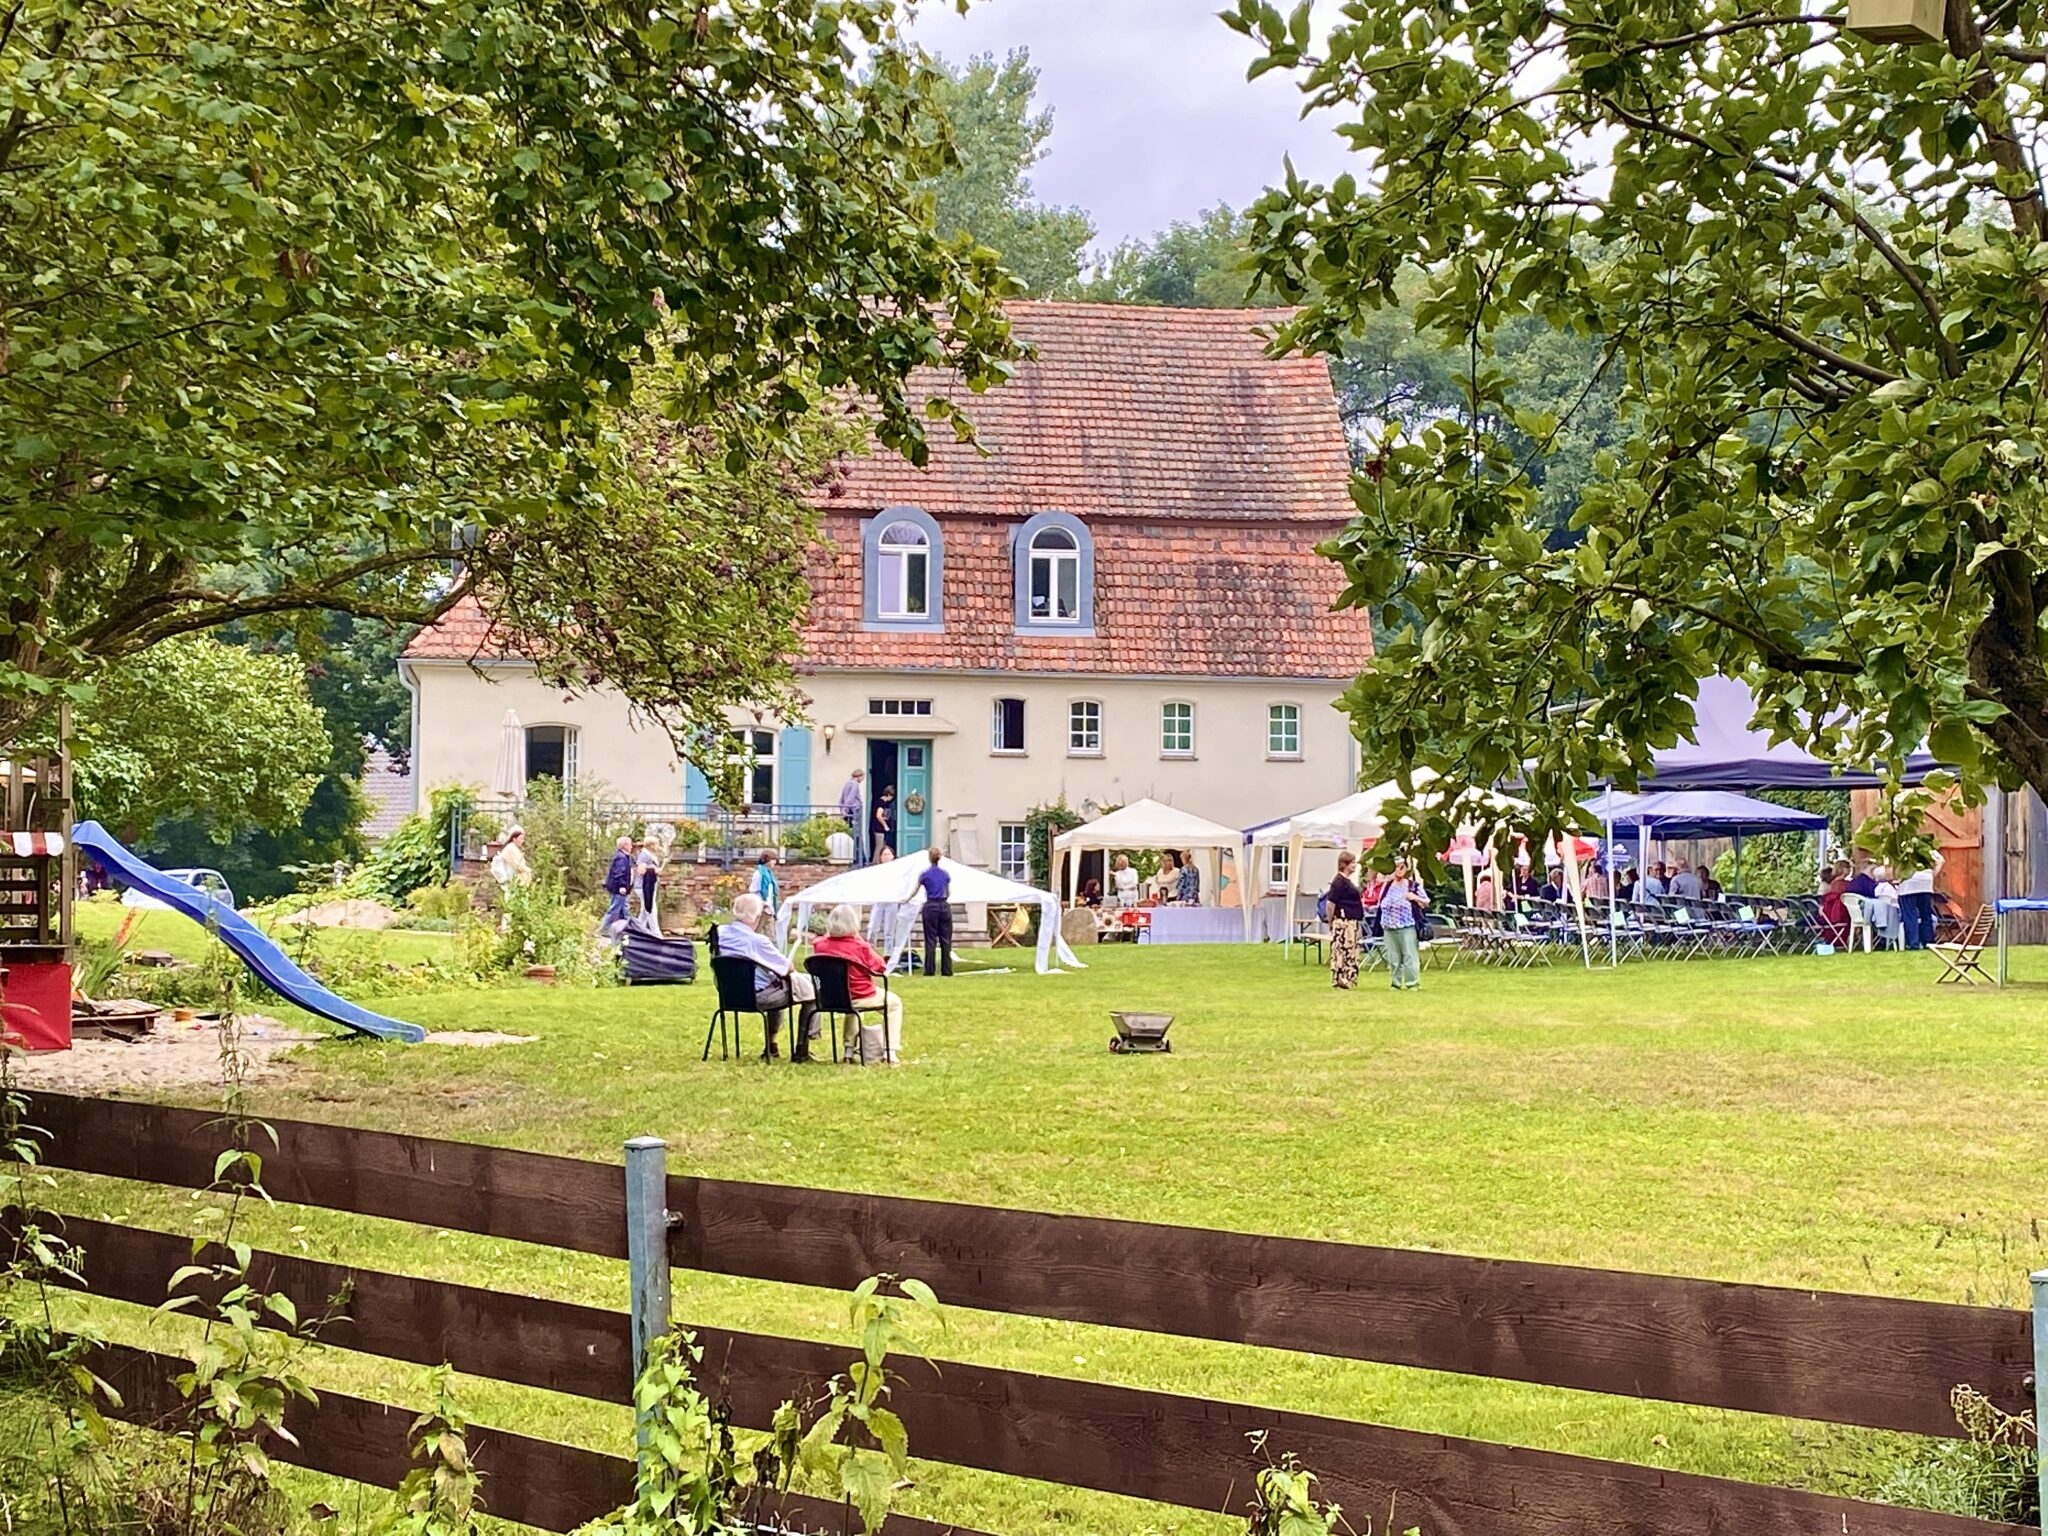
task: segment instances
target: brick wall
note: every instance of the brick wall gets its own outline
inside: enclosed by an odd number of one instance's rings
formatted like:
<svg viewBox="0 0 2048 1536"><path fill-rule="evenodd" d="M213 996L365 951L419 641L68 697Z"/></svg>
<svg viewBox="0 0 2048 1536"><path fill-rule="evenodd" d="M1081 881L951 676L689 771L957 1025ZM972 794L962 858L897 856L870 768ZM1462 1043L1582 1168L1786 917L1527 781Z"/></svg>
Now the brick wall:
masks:
<svg viewBox="0 0 2048 1536"><path fill-rule="evenodd" d="M722 880L731 880L730 890L745 890L751 880L752 864L735 863L729 872L716 863L672 860L663 872L659 904L666 927L671 917L694 917L712 906L714 887ZM787 898L835 874L844 873L848 866L823 863L790 862L776 864L775 871L782 897Z"/></svg>

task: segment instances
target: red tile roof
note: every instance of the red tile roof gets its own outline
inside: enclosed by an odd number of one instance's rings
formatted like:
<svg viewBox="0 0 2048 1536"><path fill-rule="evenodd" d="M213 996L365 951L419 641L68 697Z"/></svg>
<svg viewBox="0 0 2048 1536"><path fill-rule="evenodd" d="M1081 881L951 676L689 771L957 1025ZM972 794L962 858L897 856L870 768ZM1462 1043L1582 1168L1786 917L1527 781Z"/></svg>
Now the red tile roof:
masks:
<svg viewBox="0 0 2048 1536"><path fill-rule="evenodd" d="M437 622L420 630L405 647L403 654L406 658L460 660L465 661L501 658L509 653L473 598L464 598Z"/></svg>
<svg viewBox="0 0 2048 1536"><path fill-rule="evenodd" d="M1017 301L1008 308L1014 333L1038 350L1003 387L976 397L936 370L912 376L912 398L944 392L961 404L978 429L978 447L934 432L930 463L924 471L887 452L849 462L834 501L867 510L909 503L934 514L952 512L1024 518L1044 510L1123 517L1336 521L1352 515L1346 442L1325 360L1314 357L1269 358L1259 333L1288 315L1285 310L1214 310Z"/></svg>
<svg viewBox="0 0 2048 1536"><path fill-rule="evenodd" d="M806 667L813 670L962 670L1174 676L1349 679L1365 666L1371 654L1369 622L1363 613L1331 611L1345 584L1339 568L1313 552L1316 531L1297 524L1257 527L1236 523L1090 520L1095 550L1094 635L1017 634L1009 522L944 517L943 630L878 632L863 629L860 513L831 514L824 527L833 545L813 556L811 612L805 634Z"/></svg>
<svg viewBox="0 0 2048 1536"><path fill-rule="evenodd" d="M1370 626L1364 614L1331 612L1344 579L1313 547L1350 518L1348 454L1326 365L1318 359L1267 359L1256 331L1285 312L1186 310L1033 302L1012 305L1014 330L1040 350L1003 389L964 400L987 452L935 436L930 466L921 471L888 453L850 461L822 500L826 540L813 555L805 665L815 669L943 669L1179 676L1349 678L1370 659ZM893 505L916 505L938 519L944 540L943 631L869 633L862 626L861 520ZM1094 636L1017 635L1009 533L1021 519L1046 509L1071 512L1090 524L1096 555ZM464 604L407 646L408 657L462 659L504 654L475 606ZM946 390L935 375L912 380L919 394Z"/></svg>

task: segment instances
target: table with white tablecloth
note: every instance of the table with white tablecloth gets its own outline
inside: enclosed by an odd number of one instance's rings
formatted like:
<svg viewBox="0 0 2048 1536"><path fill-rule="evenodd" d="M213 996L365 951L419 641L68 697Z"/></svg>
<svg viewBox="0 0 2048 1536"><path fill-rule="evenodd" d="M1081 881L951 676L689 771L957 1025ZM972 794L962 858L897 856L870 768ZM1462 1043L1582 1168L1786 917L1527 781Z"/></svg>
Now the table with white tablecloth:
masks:
<svg viewBox="0 0 2048 1536"><path fill-rule="evenodd" d="M1149 925L1140 935L1140 942L1152 944L1244 943L1244 914L1238 907L1160 906L1151 909Z"/></svg>
<svg viewBox="0 0 2048 1536"><path fill-rule="evenodd" d="M2048 911L2048 895L2012 898L2001 898L1995 902L1997 947L1996 966L1996 985L2002 987L2007 984L2007 943L2006 918L2010 912Z"/></svg>

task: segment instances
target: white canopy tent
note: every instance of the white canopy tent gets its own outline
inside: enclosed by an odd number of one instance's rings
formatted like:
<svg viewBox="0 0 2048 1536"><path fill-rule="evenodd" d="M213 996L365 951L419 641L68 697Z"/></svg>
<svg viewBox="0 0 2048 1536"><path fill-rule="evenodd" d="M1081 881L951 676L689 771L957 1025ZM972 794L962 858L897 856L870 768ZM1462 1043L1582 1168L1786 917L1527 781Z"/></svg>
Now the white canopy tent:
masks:
<svg viewBox="0 0 2048 1536"><path fill-rule="evenodd" d="M907 947L919 904L918 878L929 865L928 859L907 857L842 872L784 899L777 913L776 943L786 953L794 953L796 938L807 932L813 911L845 903L873 911L886 921L887 959L892 970ZM940 867L951 876L950 900L957 903L986 903L1036 906L1040 914L1036 969L1041 974L1056 972L1059 967L1085 968L1060 935L1060 903L1051 894L978 868L941 858Z"/></svg>
<svg viewBox="0 0 2048 1536"><path fill-rule="evenodd" d="M1248 836L1254 853L1262 847L1288 847L1288 887L1283 897L1290 943L1305 848L1360 848L1385 836L1389 808L1411 800L1410 791L1394 779L1320 807L1250 829ZM1462 809L1485 810L1506 818L1531 809L1527 802L1491 790L1468 790L1456 797ZM1582 871L1577 858L1564 858L1553 839L1545 850L1553 863L1561 863L1573 904L1579 913L1583 951L1584 915ZM1455 797L1437 786L1435 772L1424 767L1412 775L1414 805L1429 810ZM1493 863L1492 846L1476 857L1461 858L1468 904L1473 896L1474 866ZM1252 918L1247 908L1246 938L1253 936ZM1469 829L1460 827L1460 838L1469 838Z"/></svg>
<svg viewBox="0 0 2048 1536"><path fill-rule="evenodd" d="M1079 854L1092 851L1160 849L1198 853L1201 857L1204 902L1219 905L1222 891L1220 864L1222 854L1229 853L1235 864L1243 833L1149 798L1141 799L1055 837L1052 847L1052 883L1055 891L1064 889L1069 902L1078 894Z"/></svg>

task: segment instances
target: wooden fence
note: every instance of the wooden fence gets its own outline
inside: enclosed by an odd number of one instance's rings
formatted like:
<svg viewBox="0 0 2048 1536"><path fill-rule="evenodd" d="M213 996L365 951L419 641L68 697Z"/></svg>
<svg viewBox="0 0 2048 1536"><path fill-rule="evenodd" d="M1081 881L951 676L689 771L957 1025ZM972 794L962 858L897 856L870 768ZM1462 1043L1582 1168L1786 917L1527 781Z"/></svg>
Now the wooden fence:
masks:
<svg viewBox="0 0 2048 1536"><path fill-rule="evenodd" d="M884 1271L924 1278L947 1304L1675 1402L1939 1436L1956 1434L1948 1395L1965 1382L2015 1414L2033 1409L2032 1319L2025 1311L1781 1289L676 1176L666 1182L673 1266L841 1290ZM1823 1536L1996 1536L2036 1529L1379 1425L962 1363L900 1360L893 1399L918 1459L1213 1511L1242 1510L1263 1457L1246 1437L1265 1431L1265 1456L1293 1452L1350 1511L1386 1511L1434 1536L1676 1536L1700 1531ZM626 1174L621 1166L313 1123L272 1122L280 1144L264 1152L264 1189L275 1199L620 1258L627 1257ZM322 1339L341 1348L609 1402L629 1402L632 1347L628 1313L259 1253L253 1277L311 1312L348 1287L346 1314ZM210 1187L226 1130L208 1113L35 1093L28 1119L49 1132L52 1166L195 1189ZM627 1460L486 1429L477 1456L493 1514L564 1531L625 1501ZM726 1392L739 1424L763 1429L777 1404L845 1368L847 1347L699 1327L707 1393ZM389 1486L404 1474L409 1411L323 1392L319 1407L294 1410L303 1461L323 1471ZM71 1217L90 1292L153 1305L191 1251L180 1237ZM121 1348L105 1362L136 1419L149 1422L173 1405L167 1379L184 1363ZM794 1498L785 1514L836 1531L837 1507ZM891 1536L950 1529L892 1516Z"/></svg>

